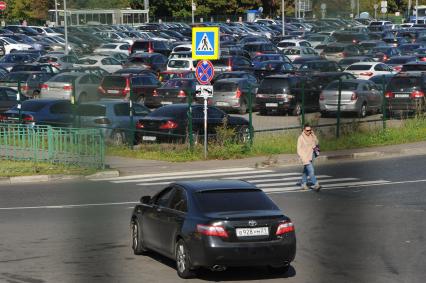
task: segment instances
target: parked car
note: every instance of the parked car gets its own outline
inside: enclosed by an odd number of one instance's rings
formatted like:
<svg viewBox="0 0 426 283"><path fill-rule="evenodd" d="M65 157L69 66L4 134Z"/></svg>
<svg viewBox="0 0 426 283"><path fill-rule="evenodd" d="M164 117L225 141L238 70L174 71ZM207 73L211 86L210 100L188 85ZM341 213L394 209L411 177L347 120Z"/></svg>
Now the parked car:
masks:
<svg viewBox="0 0 426 283"><path fill-rule="evenodd" d="M181 70L174 70L172 71L164 71L159 73L158 77L159 81L163 83L166 82L171 79L176 78L195 78L195 74L193 71Z"/></svg>
<svg viewBox="0 0 426 283"><path fill-rule="evenodd" d="M129 139L131 132L129 131L130 123L130 106L128 101L122 100L101 100L103 101L90 102L79 104L78 111L79 119L81 127L97 128L101 128L106 141L116 145L121 145L129 141ZM150 113L150 111L146 106L137 103L133 103L133 119L136 121Z"/></svg>
<svg viewBox="0 0 426 283"><path fill-rule="evenodd" d="M18 64L14 65L10 71L11 73L14 72L24 72L22 71L31 72L43 72L51 74L57 74L61 71L58 68L49 64L37 63L29 63L25 64Z"/></svg>
<svg viewBox="0 0 426 283"><path fill-rule="evenodd" d="M243 56L237 56L235 55L231 56L221 56L220 59L214 61L214 69L215 73L217 73L229 71L253 71L253 65L251 61L245 57Z"/></svg>
<svg viewBox="0 0 426 283"><path fill-rule="evenodd" d="M73 64L77 63L78 59L77 57L73 55L59 54L47 54L38 58L37 62L42 63L46 63L50 64L55 67L62 70L68 68L73 67Z"/></svg>
<svg viewBox="0 0 426 283"><path fill-rule="evenodd" d="M232 71L230 72L225 72L217 74L216 74L214 78L211 82L214 86L214 82L218 80L232 78L245 78L250 83L252 88L255 89L255 93L256 92L259 85L257 78L251 73L250 72L240 71Z"/></svg>
<svg viewBox="0 0 426 283"><path fill-rule="evenodd" d="M422 114L425 110L426 77L424 72L405 72L403 71L391 78L385 92L385 96L387 108L391 115L415 114Z"/></svg>
<svg viewBox="0 0 426 283"><path fill-rule="evenodd" d="M130 52L131 54L140 52L157 53L163 54L163 55L167 57L171 54L172 49L168 43L167 41L151 40L136 40L131 47Z"/></svg>
<svg viewBox="0 0 426 283"><path fill-rule="evenodd" d="M97 48L92 52L96 53L113 52L115 52L122 53L126 55L130 55L130 44L126 43L121 43L117 42L119 43L111 43L103 44Z"/></svg>
<svg viewBox="0 0 426 283"><path fill-rule="evenodd" d="M422 71L426 71L426 62L422 61L418 61L420 62L411 62L407 63L402 66L401 72L409 72Z"/></svg>
<svg viewBox="0 0 426 283"><path fill-rule="evenodd" d="M0 37L0 42L2 42L5 49L5 53L8 54L12 53L17 50L29 50L34 48L31 46L32 45L20 43L11 38L5 37Z"/></svg>
<svg viewBox="0 0 426 283"><path fill-rule="evenodd" d="M262 54L278 54L279 50L275 45L271 43L252 42L243 45L243 49L249 53L250 58L252 58L257 55Z"/></svg>
<svg viewBox="0 0 426 283"><path fill-rule="evenodd" d="M198 61L194 60L191 58L181 58L179 59L169 59L167 65L167 69L168 71L177 70L182 70L195 71Z"/></svg>
<svg viewBox="0 0 426 283"><path fill-rule="evenodd" d="M321 91L330 83L334 81L339 79L343 80L356 79L356 78L353 74L346 72L317 72L319 73L314 73L309 76L313 79L312 83L313 89L310 91L316 92L318 93L314 96L319 98L320 94Z"/></svg>
<svg viewBox="0 0 426 283"><path fill-rule="evenodd" d="M14 65L22 63L30 63L34 61L31 55L30 54L26 54L16 53L18 54L11 53L13 54L8 54L0 58L0 66L8 71L10 71L13 67Z"/></svg>
<svg viewBox="0 0 426 283"><path fill-rule="evenodd" d="M318 110L319 108L318 99L319 101L318 92L313 91L316 89L311 78L306 76L280 75L273 75L263 79L256 94L256 104L261 115L266 115L270 113L290 114L296 116L302 114L302 85L304 86L305 106L305 112Z"/></svg>
<svg viewBox="0 0 426 283"><path fill-rule="evenodd" d="M130 221L132 233L132 247L135 254L143 254L150 250L156 251L176 261L176 268L178 276L184 278L190 278L196 275L197 268L201 267L214 268L218 270L223 270L230 266L241 266L250 265L269 266L275 272L286 273L295 257L296 249L296 240L294 224L261 189L247 182L238 180L210 180L208 181L192 181L172 183L152 197L148 196L143 196L140 203L135 206ZM165 215L169 216L170 222L160 221Z"/></svg>
<svg viewBox="0 0 426 283"><path fill-rule="evenodd" d="M358 79L356 80L346 80L341 82L341 104L340 111L343 113L355 113L358 117L362 118L366 117L368 113L375 113L379 112L382 106L382 98L383 96L374 82L367 80L362 80ZM320 96L319 101L321 112L325 117L331 113L336 113L338 109L338 101L339 83L338 81L334 81L324 88Z"/></svg>
<svg viewBox="0 0 426 283"><path fill-rule="evenodd" d="M378 62L358 62L360 63L355 63L346 68L345 71L351 73L355 76L360 79L365 79L367 80L373 76L380 75L390 74L394 73L394 70L386 64Z"/></svg>
<svg viewBox="0 0 426 283"><path fill-rule="evenodd" d="M245 78L228 78L224 79L216 80L214 84L214 95L210 100L213 105L225 111L236 111L240 114L244 114L248 111L250 104L251 99L252 109L256 109L255 100L256 90L250 82Z"/></svg>
<svg viewBox="0 0 426 283"><path fill-rule="evenodd" d="M148 74L115 74L113 75L109 75L104 77L99 85L98 90L101 98L115 98L136 101L142 104L144 104L146 97L151 96L156 89L161 86L161 84L156 77Z"/></svg>
<svg viewBox="0 0 426 283"><path fill-rule="evenodd" d="M53 99L32 99L21 102L21 111L15 106L11 109L5 112L1 117L3 123L11 123L15 124L19 122L19 113L21 113L21 120L22 124L33 125L48 125L56 127L68 127L73 123L72 106L69 100Z"/></svg>
<svg viewBox="0 0 426 283"><path fill-rule="evenodd" d="M254 74L258 81L260 81L265 77L272 75L279 74L292 73L297 69L290 63L275 60L271 60L269 61L265 61L258 65L259 66L254 69Z"/></svg>
<svg viewBox="0 0 426 283"><path fill-rule="evenodd" d="M136 127L138 130L138 136L140 141L157 142L177 142L175 141L185 142L187 138L188 117L187 113L189 107L187 103L179 104L166 105L156 109L136 123ZM243 141L248 140L248 129L249 125L247 120L242 117L232 116L213 106L208 106L208 135L213 138L216 134L217 127L224 125L225 119L228 127L236 130L236 138ZM194 140L197 144L204 133L204 106L201 104L192 104L192 124Z"/></svg>
<svg viewBox="0 0 426 283"><path fill-rule="evenodd" d="M144 67L150 69L155 72L160 72L166 70L168 61L167 57L162 54L156 53L136 53L129 56L128 60L124 65L125 68L134 67Z"/></svg>
<svg viewBox="0 0 426 283"><path fill-rule="evenodd" d="M77 72L84 73L93 74L99 77L102 77L110 73L107 72L107 71L97 66L82 66L80 67L71 67L63 69L61 69L61 73L72 72Z"/></svg>
<svg viewBox="0 0 426 283"><path fill-rule="evenodd" d="M375 61L381 62L385 62L390 58L394 56L400 56L401 54L397 47L378 47L371 49L367 54L367 55L372 57Z"/></svg>
<svg viewBox="0 0 426 283"><path fill-rule="evenodd" d="M261 63L265 61L276 60L284 62L291 63L291 61L289 58L282 54L259 54L261 55L257 55L252 58L252 62L254 66L254 68L258 67Z"/></svg>
<svg viewBox="0 0 426 283"><path fill-rule="evenodd" d="M153 90L152 95L147 95L144 102L146 106L153 108L154 107L159 107L163 105L182 103L186 103L189 96L191 97L194 102L197 100L195 96L196 90L197 80L192 78L193 79L183 78L176 78L166 81L162 86L158 88Z"/></svg>
<svg viewBox="0 0 426 283"><path fill-rule="evenodd" d="M301 65L299 69L297 70L304 72L332 72L343 71L343 70L336 62L332 61L324 60L325 59L321 60L315 60L309 61Z"/></svg>
<svg viewBox="0 0 426 283"><path fill-rule="evenodd" d="M403 64L420 61L419 60L418 58L419 57L407 55L409 56L397 56L389 58L390 59L386 61L386 65L387 65L393 68L393 70L397 72L401 71Z"/></svg>
<svg viewBox="0 0 426 283"><path fill-rule="evenodd" d="M354 56L352 57L347 57L342 59L337 63L344 69L345 69L352 64L360 62L375 62L375 60L368 56Z"/></svg>
<svg viewBox="0 0 426 283"><path fill-rule="evenodd" d="M18 102L17 100L17 96L18 90L7 87L3 87L0 83L0 113L2 113L10 109L15 106ZM3 120L7 117L4 115L0 114L0 123L4 122Z"/></svg>
<svg viewBox="0 0 426 283"><path fill-rule="evenodd" d="M65 99L70 100L74 99L80 103L88 101L98 100L99 98L97 91L100 81L100 77L93 74L82 73L76 72L70 72L66 73L61 73L54 76L44 83L41 87L40 98L47 99ZM75 96L73 99L73 92ZM75 87L75 90L72 88Z"/></svg>
<svg viewBox="0 0 426 283"><path fill-rule="evenodd" d="M306 47L312 47L311 43L310 42L306 40L296 39L286 39L288 40L283 40L277 43L277 48L280 50L291 47L297 47L301 46Z"/></svg>
<svg viewBox="0 0 426 283"><path fill-rule="evenodd" d="M309 47L293 47L289 48L286 48L282 50L282 54L283 54L288 57L291 61L293 61L300 58L318 58L319 55L318 54L313 48Z"/></svg>
<svg viewBox="0 0 426 283"><path fill-rule="evenodd" d="M37 97L40 93L41 89L41 85L51 78L54 74L43 72L37 72L26 71L22 72L16 72L10 73L0 80L0 86L3 87L14 88L12 89L18 90L18 85L20 84L21 93L25 96L30 98Z"/></svg>
<svg viewBox="0 0 426 283"><path fill-rule="evenodd" d="M357 45L348 43L333 43L328 45L324 48L324 49L321 54L325 59L338 62L342 59L347 57L358 56L364 55L362 51Z"/></svg>
<svg viewBox="0 0 426 283"><path fill-rule="evenodd" d="M92 56L80 58L73 66L75 67L96 66L97 66L105 70L110 73L113 73L118 70L122 69L122 63L116 59L112 58L113 57L106 56L92 55Z"/></svg>

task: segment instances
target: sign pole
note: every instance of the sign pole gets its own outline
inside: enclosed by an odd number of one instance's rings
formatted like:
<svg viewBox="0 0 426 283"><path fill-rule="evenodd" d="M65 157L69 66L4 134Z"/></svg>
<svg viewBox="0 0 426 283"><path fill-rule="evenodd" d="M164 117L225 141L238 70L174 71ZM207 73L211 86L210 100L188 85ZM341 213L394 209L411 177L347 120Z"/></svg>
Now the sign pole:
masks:
<svg viewBox="0 0 426 283"><path fill-rule="evenodd" d="M207 147L208 147L207 143L208 137L207 123L208 111L207 98L205 95L204 100L204 158L207 159Z"/></svg>

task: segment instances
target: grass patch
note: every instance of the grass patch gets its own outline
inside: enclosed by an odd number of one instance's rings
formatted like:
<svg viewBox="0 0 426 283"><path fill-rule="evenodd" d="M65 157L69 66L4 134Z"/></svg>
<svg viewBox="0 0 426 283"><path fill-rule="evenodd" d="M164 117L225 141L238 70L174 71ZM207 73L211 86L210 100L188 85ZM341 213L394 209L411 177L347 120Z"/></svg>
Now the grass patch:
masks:
<svg viewBox="0 0 426 283"><path fill-rule="evenodd" d="M16 161L2 160L0 163L0 177L28 176L31 175L52 175L56 174L75 175L88 175L93 174L97 172L97 170L93 168L87 168L75 166L59 164L47 163L43 163L41 162L37 163L29 161Z"/></svg>
<svg viewBox="0 0 426 283"><path fill-rule="evenodd" d="M319 137L322 151L327 151L388 145L401 144L426 140L426 119L422 117L403 121L402 127L393 128L364 130L357 124L350 125L341 129L341 137L337 140L332 133L317 133ZM264 133L256 135L253 146L250 148L245 144L236 143L232 140L218 139L220 141L209 143L208 159L233 159L258 156L266 156L276 154L296 154L296 144L299 131L290 131L286 133ZM160 160L178 162L204 160L203 145L196 145L192 153L185 144L142 144L136 149L131 149L124 147L108 146L105 154L109 155L145 159Z"/></svg>

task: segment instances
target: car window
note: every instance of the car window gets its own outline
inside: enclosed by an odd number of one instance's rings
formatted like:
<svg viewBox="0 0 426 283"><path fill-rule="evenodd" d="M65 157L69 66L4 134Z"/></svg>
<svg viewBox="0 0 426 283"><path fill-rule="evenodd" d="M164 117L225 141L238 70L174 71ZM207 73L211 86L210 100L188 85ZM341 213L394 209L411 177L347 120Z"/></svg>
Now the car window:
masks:
<svg viewBox="0 0 426 283"><path fill-rule="evenodd" d="M147 107L137 104L133 104L134 114L134 115L138 116L142 116L146 115L150 113L150 111Z"/></svg>
<svg viewBox="0 0 426 283"><path fill-rule="evenodd" d="M224 113L220 110L216 108L210 107L209 107L207 112L208 118L218 119L222 119L224 117Z"/></svg>
<svg viewBox="0 0 426 283"><path fill-rule="evenodd" d="M86 75L82 77L79 82L81 84L88 84L90 79L89 80L89 75Z"/></svg>
<svg viewBox="0 0 426 283"><path fill-rule="evenodd" d="M17 91L15 90L9 89L5 89L6 94L9 101L16 101L17 99Z"/></svg>
<svg viewBox="0 0 426 283"><path fill-rule="evenodd" d="M171 209L183 212L187 212L187 200L185 192L181 189L180 188L176 188L172 198L170 202L169 208L171 208Z"/></svg>
<svg viewBox="0 0 426 283"><path fill-rule="evenodd" d="M168 207L172 194L174 191L175 190L171 187L170 187L168 188L167 188L161 192L160 193L156 198L154 202L155 205L162 207Z"/></svg>
<svg viewBox="0 0 426 283"><path fill-rule="evenodd" d="M105 116L106 114L106 107L102 105L86 104L80 104L78 108L78 114L82 116L96 117L97 116Z"/></svg>
<svg viewBox="0 0 426 283"><path fill-rule="evenodd" d="M99 84L101 80L102 79L98 76L91 74L89 75L90 83L95 84Z"/></svg>
<svg viewBox="0 0 426 283"><path fill-rule="evenodd" d="M71 114L71 104L67 102L60 102L53 104L50 108L50 112L53 114Z"/></svg>

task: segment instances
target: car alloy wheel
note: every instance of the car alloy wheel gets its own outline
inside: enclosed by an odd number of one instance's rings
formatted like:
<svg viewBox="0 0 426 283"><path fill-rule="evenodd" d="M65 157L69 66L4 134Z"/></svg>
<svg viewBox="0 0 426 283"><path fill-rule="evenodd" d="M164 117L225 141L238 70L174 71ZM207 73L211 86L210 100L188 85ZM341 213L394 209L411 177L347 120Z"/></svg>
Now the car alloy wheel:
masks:
<svg viewBox="0 0 426 283"><path fill-rule="evenodd" d="M297 103L295 106L295 107L292 114L294 115L292 116L297 116L301 115L302 111L302 105L301 107L300 103Z"/></svg>
<svg viewBox="0 0 426 283"><path fill-rule="evenodd" d="M361 118L365 118L367 115L367 105L364 103L361 107L360 111L359 112L359 117Z"/></svg>
<svg viewBox="0 0 426 283"><path fill-rule="evenodd" d="M178 276L182 278L187 279L191 278L195 276L195 273L191 270L191 266L189 256L187 252L186 247L184 241L181 239L177 242L175 250L176 261L176 265Z"/></svg>
<svg viewBox="0 0 426 283"><path fill-rule="evenodd" d="M141 255L146 253L147 251L143 243L143 240L141 236L141 231L140 226L137 220L133 220L131 224L132 244L132 248L134 252L135 255Z"/></svg>

